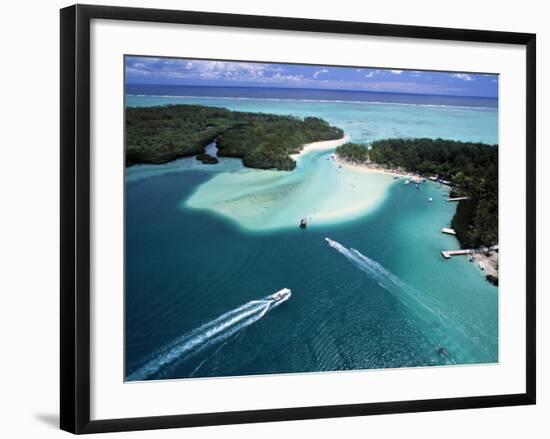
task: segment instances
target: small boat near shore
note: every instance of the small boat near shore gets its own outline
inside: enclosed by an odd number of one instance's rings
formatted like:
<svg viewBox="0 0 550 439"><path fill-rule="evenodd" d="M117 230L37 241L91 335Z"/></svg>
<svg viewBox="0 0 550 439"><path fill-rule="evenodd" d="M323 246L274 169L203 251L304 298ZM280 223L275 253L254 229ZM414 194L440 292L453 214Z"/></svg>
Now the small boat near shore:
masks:
<svg viewBox="0 0 550 439"><path fill-rule="evenodd" d="M304 229L307 228L308 223L308 219L304 217L300 220L299 227Z"/></svg>

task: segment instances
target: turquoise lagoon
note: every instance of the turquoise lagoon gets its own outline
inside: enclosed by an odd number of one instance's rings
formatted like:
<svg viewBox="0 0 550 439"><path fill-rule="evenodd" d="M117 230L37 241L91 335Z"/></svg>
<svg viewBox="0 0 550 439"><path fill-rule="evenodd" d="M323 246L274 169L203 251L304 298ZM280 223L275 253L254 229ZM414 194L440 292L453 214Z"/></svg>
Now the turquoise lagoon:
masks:
<svg viewBox="0 0 550 439"><path fill-rule="evenodd" d="M483 273L465 258L441 259L440 250L460 247L455 238L441 234L439 229L449 225L457 205L444 201L448 190L430 182L417 189L385 174L361 172L339 167L331 158L333 150L310 150L299 157L297 169L291 172L262 171L244 168L238 159L221 158L219 165L204 165L191 157L163 165L138 165L126 169L126 380L228 376L498 362L498 289L485 281ZM342 128L353 141L365 142L388 137L438 137L498 144L498 114L495 106L447 99L425 101L413 96L396 97L370 96L367 102L343 94L329 99L291 99L288 94L282 99L247 96L245 90L237 96L218 96L202 89L199 97L191 95L194 90L182 90L182 96L166 96L146 89L126 95L127 106L185 103L220 106L234 110L321 117ZM293 296L281 305L266 297L283 288L290 288ZM311 225L304 231L297 227L300 217L311 217ZM325 236L337 241L343 248L328 246Z"/></svg>

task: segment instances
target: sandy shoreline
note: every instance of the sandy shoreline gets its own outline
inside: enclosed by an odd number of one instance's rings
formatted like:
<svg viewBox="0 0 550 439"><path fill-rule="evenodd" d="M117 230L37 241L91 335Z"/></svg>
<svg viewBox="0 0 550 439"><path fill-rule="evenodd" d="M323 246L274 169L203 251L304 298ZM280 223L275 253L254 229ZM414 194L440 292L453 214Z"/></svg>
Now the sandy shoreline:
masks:
<svg viewBox="0 0 550 439"><path fill-rule="evenodd" d="M333 159L342 168L361 173L370 174L383 174L390 175L395 178L404 178L408 179L414 183L419 182L427 180L420 175L412 173L408 173L395 169L386 169L370 165L367 163L353 163L345 160L335 155ZM485 274L494 278L495 278L498 283L498 253L494 251L491 251L487 254L480 252L476 252L471 255L477 268L482 269Z"/></svg>
<svg viewBox="0 0 550 439"><path fill-rule="evenodd" d="M295 160L299 159L302 156L311 151L317 151L330 150L349 142L350 138L346 133L342 138L338 139L323 141L313 142L308 144L304 144L301 151L299 153L290 155L291 158Z"/></svg>
<svg viewBox="0 0 550 439"><path fill-rule="evenodd" d="M336 154L334 160L340 165L344 168L359 172L366 173L380 173L390 175L394 177L405 177L410 179L414 182L419 181L419 182L425 180L422 176L417 174L404 172L394 169L387 169L374 166L364 163L365 164L354 163L347 161L343 159Z"/></svg>
<svg viewBox="0 0 550 439"><path fill-rule="evenodd" d="M343 169L331 157L336 147L347 142L350 137L345 135L339 139L311 143L303 146L301 153L292 156L298 163L297 168L291 172L281 172L272 170L244 169L234 172L223 172L204 183L185 202L186 207L212 210L235 221L244 228L251 230L265 230L285 228L297 228L302 218L309 218L312 225L345 222L357 218L375 208L384 200L392 183L392 179L389 175L377 174L368 175Z"/></svg>
<svg viewBox="0 0 550 439"><path fill-rule="evenodd" d="M476 261L479 267L483 266L483 271L488 275L494 276L494 277L498 278L498 253L495 251L491 251L487 254L480 252L478 252L473 255L474 260Z"/></svg>

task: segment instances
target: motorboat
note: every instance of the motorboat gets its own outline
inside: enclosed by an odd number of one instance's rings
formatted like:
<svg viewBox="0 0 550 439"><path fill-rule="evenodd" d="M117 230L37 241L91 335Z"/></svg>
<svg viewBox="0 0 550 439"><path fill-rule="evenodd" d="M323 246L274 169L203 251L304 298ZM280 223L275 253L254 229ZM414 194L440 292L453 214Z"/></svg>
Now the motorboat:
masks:
<svg viewBox="0 0 550 439"><path fill-rule="evenodd" d="M276 303L281 303L287 300L291 297L291 290L287 288L284 288L267 297L269 298L267 299L273 300L275 304Z"/></svg>

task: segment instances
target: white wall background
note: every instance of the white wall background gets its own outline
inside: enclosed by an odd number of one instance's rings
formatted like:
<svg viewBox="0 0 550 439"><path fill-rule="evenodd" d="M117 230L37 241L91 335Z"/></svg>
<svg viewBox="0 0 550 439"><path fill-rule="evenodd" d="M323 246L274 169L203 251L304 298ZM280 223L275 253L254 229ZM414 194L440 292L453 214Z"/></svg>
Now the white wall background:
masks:
<svg viewBox="0 0 550 439"><path fill-rule="evenodd" d="M58 414L58 313L59 251L58 214L59 208L58 119L59 90L58 9L71 3L57 0L46 2L28 1L4 3L0 17L0 127L0 436L10 438L61 437L67 434L57 430ZM334 2L283 0L264 2L249 0L168 0L146 1L105 0L96 3L105 4L314 18L530 32L538 34L538 244L538 296L539 402L537 406L307 421L104 435L114 437L170 438L174 437L211 438L238 436L242 438L313 436L320 438L337 437L404 437L409 438L522 437L542 438L550 435L550 423L547 418L550 413L550 382L543 370L548 367L548 323L544 317L550 310L544 292L550 285L544 273L550 268L550 256L543 254L544 245L550 245L550 234L541 227L549 221L550 211L547 203L550 178L542 174L550 162L550 153L542 146L548 143L549 89L545 80L550 74L550 30L544 2L532 0L513 2L465 0L459 2L391 0L384 2L345 0Z"/></svg>

